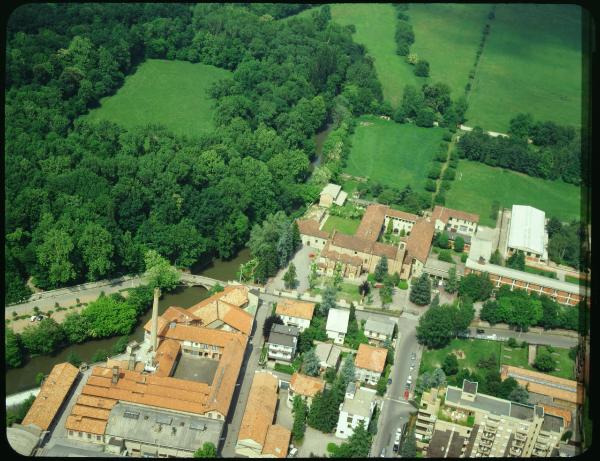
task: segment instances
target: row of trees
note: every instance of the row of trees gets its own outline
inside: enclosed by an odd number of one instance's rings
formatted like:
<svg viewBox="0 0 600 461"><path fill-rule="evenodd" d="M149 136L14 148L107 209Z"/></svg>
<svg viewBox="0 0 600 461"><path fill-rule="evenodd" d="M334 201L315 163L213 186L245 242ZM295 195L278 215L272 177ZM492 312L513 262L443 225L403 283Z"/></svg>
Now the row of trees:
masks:
<svg viewBox="0 0 600 461"><path fill-rule="evenodd" d="M409 184L402 189L392 186L383 185L377 181L370 180L366 182L362 182L357 185L357 190L361 195L366 194L370 194L379 203L386 205L397 205L404 211L415 214L420 214L425 209L429 208L431 204L431 199L430 195L426 193L415 191Z"/></svg>
<svg viewBox="0 0 600 461"><path fill-rule="evenodd" d="M151 250L146 253L145 260L148 285L130 289L126 299L119 292L106 297L102 292L98 299L90 303L79 313L75 312L67 314L63 322L59 325L53 318L46 318L37 324L26 327L22 333L16 334L10 328L5 328L5 353L7 367L18 367L22 365L26 355L45 355L53 353L70 344L79 344L91 339L97 339L129 334L134 328L139 318L152 303L155 288L169 290L175 287L179 279L179 272L155 251Z"/></svg>
<svg viewBox="0 0 600 461"><path fill-rule="evenodd" d="M590 265L588 258L587 231L585 226L580 221L573 221L567 224L563 224L555 217L551 217L546 226L549 238L548 245L548 255L549 259L558 264L565 264L569 266L577 268L581 271L586 271Z"/></svg>
<svg viewBox="0 0 600 461"><path fill-rule="evenodd" d="M525 290L516 289L512 291L506 286L502 286L496 293L495 300L491 300L484 303L480 312L481 320L487 321L491 324L506 323L526 332L530 326L540 326L546 329L564 328L576 331L580 330L580 311L586 307L582 305L576 307L562 306L548 296L534 293L528 294Z"/></svg>
<svg viewBox="0 0 600 461"><path fill-rule="evenodd" d="M528 174L528 175L552 180L561 179L566 182L577 185L586 180L586 172L581 170L584 165L581 158L581 135L571 127L560 127L550 122L544 122L544 126L552 127L552 129L544 130L540 129L540 134L536 134L536 139L532 145L527 142L527 135L523 136L515 134L509 137L493 137L484 132L481 128L477 127L461 136L458 146L458 151L463 158ZM529 132L517 126L514 118L511 122L511 130L519 134L523 131ZM517 120L522 121L518 115Z"/></svg>
<svg viewBox="0 0 600 461"><path fill-rule="evenodd" d="M420 58L415 54L410 52L410 46L414 43L415 39L414 32L412 26L409 22L409 18L406 12L408 9L408 5L402 4L394 4L397 11L397 18L395 35L396 47L396 53L401 56L405 56L408 63L415 66L414 70L414 74L420 77L429 77L429 62Z"/></svg>
<svg viewBox="0 0 600 461"><path fill-rule="evenodd" d="M7 199L5 261L6 303L15 302L28 296L27 278L43 290L142 270L145 249L154 248L179 267L188 267L213 255L228 258L247 243L252 225L281 209L289 213L318 196L318 188L303 184L309 173L309 160L314 154L313 135L333 113L370 111L381 102L381 88L363 48L352 42L351 29L330 22L327 7L310 17L275 22L243 5L206 4L190 5L105 5L56 4L50 5L27 5L12 12L8 27L6 94L6 195ZM216 82L209 93L215 100L215 132L197 135L193 141L153 125L127 131L111 123L88 123L77 118L121 85L124 77L146 58L183 59L233 69L233 77Z"/></svg>

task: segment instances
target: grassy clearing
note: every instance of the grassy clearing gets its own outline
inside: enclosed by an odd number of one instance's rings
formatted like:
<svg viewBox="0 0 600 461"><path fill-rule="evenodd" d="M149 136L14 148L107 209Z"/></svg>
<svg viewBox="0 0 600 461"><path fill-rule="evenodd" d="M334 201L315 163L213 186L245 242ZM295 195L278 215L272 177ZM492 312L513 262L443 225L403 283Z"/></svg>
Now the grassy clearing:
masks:
<svg viewBox="0 0 600 461"><path fill-rule="evenodd" d="M335 216L329 216L322 229L331 233L335 229L339 232L346 234L353 235L360 224L360 220L356 219L351 219Z"/></svg>
<svg viewBox="0 0 600 461"><path fill-rule="evenodd" d="M544 211L548 217L555 216L564 221L569 221L573 219L580 219L580 202L581 192L579 187L562 182L545 180L467 160L461 160L458 167L457 176L446 196L446 206L456 209L479 214L480 218L480 224L494 227L496 220L489 218L493 200L498 200L503 207L510 208L513 204L528 205L535 207Z"/></svg>
<svg viewBox="0 0 600 461"><path fill-rule="evenodd" d="M354 24L356 28L356 32L353 38L355 42L365 46L369 55L373 57L376 71L383 90L384 99L390 102L395 109L401 101L403 91L405 84L414 84L420 87L425 80L414 75L412 66L406 63L403 57L396 55L396 44L394 38L397 18L395 8L390 4L377 3L365 4L356 3L352 4L331 4L332 19L342 25Z"/></svg>
<svg viewBox="0 0 600 461"><path fill-rule="evenodd" d="M524 4L499 4L496 10L496 18L492 22L491 31L482 54L470 99L467 125L472 126L478 125L488 130L506 132L510 118L520 112L529 112L538 120L551 120L561 124L579 126L581 122L581 80L582 74L581 31L581 7L576 5Z"/></svg>
<svg viewBox="0 0 600 461"><path fill-rule="evenodd" d="M411 52L415 53L421 58L429 61L431 67L430 80L434 82L443 82L449 85L452 90L452 97L456 98L464 93L464 89L475 60L475 56L481 37L481 33L491 5L483 4L465 4L424 3L420 4L411 4L408 13L415 35L415 42L411 47Z"/></svg>
<svg viewBox="0 0 600 461"><path fill-rule="evenodd" d="M358 119L358 124L352 139L352 146L345 170L349 175L366 177L390 186L402 188L409 184L416 190L424 191L427 173L432 165L432 159L438 148L445 130L441 128L424 128L408 124L399 124L392 121L387 121L374 116L363 116ZM362 122L372 124L364 127Z"/></svg>
<svg viewBox="0 0 600 461"><path fill-rule="evenodd" d="M124 84L116 94L102 99L100 107L92 110L86 117L91 120L109 120L129 128L150 123L158 123L179 134L194 136L213 129L213 102L205 92L214 81L231 76L231 72L212 66L181 61L173 61L150 59L141 64L135 73L127 77Z"/></svg>
<svg viewBox="0 0 600 461"><path fill-rule="evenodd" d="M528 348L510 348L500 341L495 341L472 339L454 339L447 347L437 350L428 350L423 353L419 374L440 367L447 354L462 350L466 356L462 359L458 357L459 368L466 368L472 371L477 371L477 363L483 358L488 358L491 354L495 354L497 358L500 357L501 365L510 365L536 371L533 367L528 364ZM557 361L557 370L549 373L550 375L569 379L575 379L573 372L574 361L569 357L569 349L554 348L553 358ZM538 353L546 351L546 346L539 346Z"/></svg>

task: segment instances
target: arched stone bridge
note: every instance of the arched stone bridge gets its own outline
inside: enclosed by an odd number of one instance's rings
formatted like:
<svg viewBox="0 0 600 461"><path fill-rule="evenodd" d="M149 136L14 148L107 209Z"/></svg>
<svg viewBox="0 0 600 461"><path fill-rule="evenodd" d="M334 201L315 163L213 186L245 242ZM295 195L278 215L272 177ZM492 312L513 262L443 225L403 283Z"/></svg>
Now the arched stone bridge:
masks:
<svg viewBox="0 0 600 461"><path fill-rule="evenodd" d="M224 286L228 283L219 280L203 276L186 273L181 273L180 282L185 285L190 286L201 286L207 289L211 288L218 283Z"/></svg>

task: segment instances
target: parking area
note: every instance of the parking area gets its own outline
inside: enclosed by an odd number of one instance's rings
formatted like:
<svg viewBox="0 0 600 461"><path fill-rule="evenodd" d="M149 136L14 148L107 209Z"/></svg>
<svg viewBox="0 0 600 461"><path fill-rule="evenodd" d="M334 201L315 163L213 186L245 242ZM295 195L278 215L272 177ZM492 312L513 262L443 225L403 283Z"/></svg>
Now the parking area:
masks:
<svg viewBox="0 0 600 461"><path fill-rule="evenodd" d="M212 383L219 362L220 361L206 358L192 357L182 354L178 363L173 377L181 379L190 380L210 384Z"/></svg>
<svg viewBox="0 0 600 461"><path fill-rule="evenodd" d="M309 289L308 281L308 277L310 273L310 266L318 250L314 248L306 246L302 246L302 248L296 253L291 261L295 264L297 276L296 277L299 283L296 289L300 293L302 293ZM284 290L285 288L283 278L288 269L289 265L280 270L273 280L271 287L277 290ZM309 257L313 254L313 258Z"/></svg>
<svg viewBox="0 0 600 461"><path fill-rule="evenodd" d="M335 437L334 434L326 434L307 426L304 438L301 444L294 444L298 449L296 456L298 458L308 458L312 455L320 457L328 457L327 444L331 442L340 444L344 441ZM279 401L276 420L276 423L290 429L293 427L293 417L291 409L287 407L286 402L288 395L288 391L280 388L279 395Z"/></svg>

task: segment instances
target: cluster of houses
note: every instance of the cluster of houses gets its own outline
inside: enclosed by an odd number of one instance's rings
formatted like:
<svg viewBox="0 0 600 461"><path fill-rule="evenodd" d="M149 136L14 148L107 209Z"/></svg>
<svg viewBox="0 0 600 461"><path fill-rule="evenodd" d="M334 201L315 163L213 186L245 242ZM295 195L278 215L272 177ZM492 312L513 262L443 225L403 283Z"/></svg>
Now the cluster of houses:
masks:
<svg viewBox="0 0 600 461"><path fill-rule="evenodd" d="M335 435L343 439L348 438L361 420L367 427L379 400L374 389L385 370L386 360L388 349L382 346L394 343L394 324L373 318L369 318L364 325L364 333L370 344L360 344L354 357L355 373L355 380L349 384L341 409ZM315 303L296 300L282 300L276 305L275 312L283 321L283 325L277 324L272 325L267 343L269 359L276 363L291 363L294 359L299 334L310 326L310 322L315 312ZM328 369L339 370L344 341L349 321L349 310L333 308L328 311L326 327L328 342L316 342L315 351L320 363L320 375ZM314 396L325 388L325 382L319 377L311 377L295 372L289 382L287 405L291 408L293 399L297 394L310 405ZM239 454L245 454L244 448L240 447Z"/></svg>

